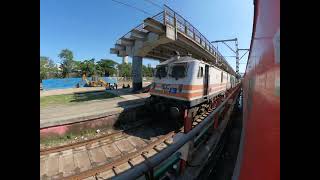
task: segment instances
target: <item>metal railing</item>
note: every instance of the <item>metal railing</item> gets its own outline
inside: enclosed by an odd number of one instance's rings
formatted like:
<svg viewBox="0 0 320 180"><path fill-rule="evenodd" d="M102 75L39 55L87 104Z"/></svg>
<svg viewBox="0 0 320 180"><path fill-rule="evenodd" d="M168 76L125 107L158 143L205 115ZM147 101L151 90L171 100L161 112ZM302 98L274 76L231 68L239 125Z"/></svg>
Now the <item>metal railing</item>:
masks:
<svg viewBox="0 0 320 180"><path fill-rule="evenodd" d="M170 8L168 6L164 5L164 11L161 12L157 14L152 17L151 18L163 24L164 25L169 25L173 27L173 28L177 28L178 32L179 32L185 35L192 40L201 47L215 57L220 61L224 62L228 67L229 68L234 72L234 71L230 65L217 49L215 48L211 42L207 39L190 23L186 20L180 15ZM143 32L148 32L148 31L144 29L145 25L143 22L136 27L132 29L134 29ZM117 44L121 44L120 39L123 38L130 38L131 32L132 31L129 31L117 41Z"/></svg>
<svg viewBox="0 0 320 180"><path fill-rule="evenodd" d="M210 41L205 38L194 26L186 20L180 15L167 6L165 5L164 11L161 13L164 13L164 19L167 20L162 23L165 25L169 24L175 28L181 33L187 36L193 40L200 46L204 49L208 51L214 56L218 58L218 60L222 61L227 64L227 66L233 70L230 65L217 49L213 46Z"/></svg>

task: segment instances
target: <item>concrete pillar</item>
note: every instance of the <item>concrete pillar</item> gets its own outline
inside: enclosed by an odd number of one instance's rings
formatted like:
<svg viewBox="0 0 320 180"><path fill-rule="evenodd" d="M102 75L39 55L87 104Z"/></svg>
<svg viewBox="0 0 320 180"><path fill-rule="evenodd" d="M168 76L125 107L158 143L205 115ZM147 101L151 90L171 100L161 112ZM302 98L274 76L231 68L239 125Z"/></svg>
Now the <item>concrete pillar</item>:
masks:
<svg viewBox="0 0 320 180"><path fill-rule="evenodd" d="M132 76L133 82L133 91L136 91L142 89L142 57L137 56L133 56L132 61L132 74L133 78Z"/></svg>
<svg viewBox="0 0 320 180"><path fill-rule="evenodd" d="M122 60L123 65L124 64L128 64L128 56L124 56Z"/></svg>

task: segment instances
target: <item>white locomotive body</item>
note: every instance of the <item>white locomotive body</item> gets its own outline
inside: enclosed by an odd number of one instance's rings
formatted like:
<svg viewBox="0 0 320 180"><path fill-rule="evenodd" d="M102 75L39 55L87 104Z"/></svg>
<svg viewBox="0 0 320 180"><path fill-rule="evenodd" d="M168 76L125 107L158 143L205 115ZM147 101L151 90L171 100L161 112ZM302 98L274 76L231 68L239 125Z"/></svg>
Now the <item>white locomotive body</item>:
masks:
<svg viewBox="0 0 320 180"><path fill-rule="evenodd" d="M150 90L151 97L158 100L163 101L171 101L173 105L184 105L189 108L197 105L209 100L218 95L223 94L227 90L235 86L238 80L232 75L216 67L211 64L198 60L188 56L184 57L174 57L167 60L159 64L156 68L154 76L154 81L152 86Z"/></svg>

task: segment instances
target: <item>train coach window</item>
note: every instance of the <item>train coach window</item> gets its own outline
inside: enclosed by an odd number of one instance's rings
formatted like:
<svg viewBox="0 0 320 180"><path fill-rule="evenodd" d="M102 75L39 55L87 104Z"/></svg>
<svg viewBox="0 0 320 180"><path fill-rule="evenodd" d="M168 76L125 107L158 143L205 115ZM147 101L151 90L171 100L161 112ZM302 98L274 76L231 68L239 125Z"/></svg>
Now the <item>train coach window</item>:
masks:
<svg viewBox="0 0 320 180"><path fill-rule="evenodd" d="M156 69L156 77L161 79L162 78L167 76L167 71L168 67L166 66L161 65L163 66L157 66Z"/></svg>
<svg viewBox="0 0 320 180"><path fill-rule="evenodd" d="M198 78L203 77L203 67L200 67L199 65L198 75L197 76Z"/></svg>
<svg viewBox="0 0 320 180"><path fill-rule="evenodd" d="M174 65L172 68L172 70L170 76L177 79L180 78L184 78L186 75L186 64L176 64L178 65Z"/></svg>

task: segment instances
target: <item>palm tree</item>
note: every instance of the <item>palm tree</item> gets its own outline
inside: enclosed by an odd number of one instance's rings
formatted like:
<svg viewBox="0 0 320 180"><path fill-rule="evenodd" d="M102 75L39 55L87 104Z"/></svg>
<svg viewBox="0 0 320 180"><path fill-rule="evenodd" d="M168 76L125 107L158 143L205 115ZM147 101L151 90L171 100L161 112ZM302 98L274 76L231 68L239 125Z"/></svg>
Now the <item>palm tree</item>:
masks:
<svg viewBox="0 0 320 180"><path fill-rule="evenodd" d="M117 64L119 64L114 61L109 59L101 59L101 60L97 62L97 70L100 74L105 76L106 77L111 76L116 73L116 70L115 65Z"/></svg>

